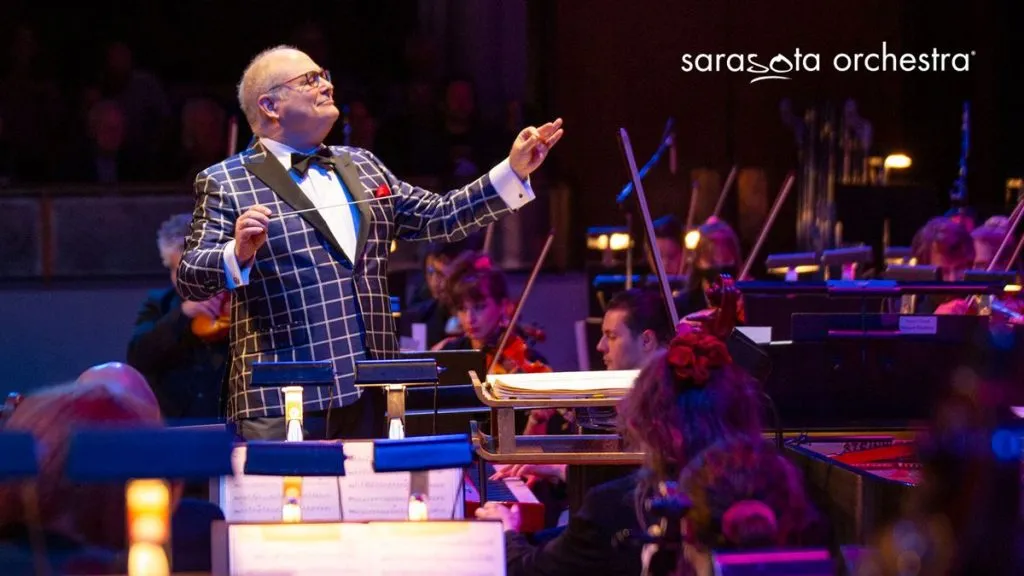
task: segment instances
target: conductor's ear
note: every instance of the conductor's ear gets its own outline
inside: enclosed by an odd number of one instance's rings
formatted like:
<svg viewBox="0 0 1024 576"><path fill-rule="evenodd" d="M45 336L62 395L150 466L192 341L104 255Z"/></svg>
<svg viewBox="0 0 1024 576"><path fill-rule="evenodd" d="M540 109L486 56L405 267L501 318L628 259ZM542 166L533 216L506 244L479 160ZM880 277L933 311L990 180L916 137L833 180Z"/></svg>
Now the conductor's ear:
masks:
<svg viewBox="0 0 1024 576"><path fill-rule="evenodd" d="M275 104L273 100L269 96L264 96L259 99L257 103L259 107L263 112L269 116L274 118L278 117Z"/></svg>

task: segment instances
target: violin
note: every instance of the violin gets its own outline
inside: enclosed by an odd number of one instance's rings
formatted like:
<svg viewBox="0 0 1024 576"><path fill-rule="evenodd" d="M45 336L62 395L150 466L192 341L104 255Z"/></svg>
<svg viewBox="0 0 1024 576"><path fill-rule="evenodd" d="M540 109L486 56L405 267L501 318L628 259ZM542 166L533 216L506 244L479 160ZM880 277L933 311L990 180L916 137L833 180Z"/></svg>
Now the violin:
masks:
<svg viewBox="0 0 1024 576"><path fill-rule="evenodd" d="M215 318L202 314L197 315L192 319L191 328L193 334L203 341L209 343L214 343L222 341L228 337L231 324L230 307L231 301L229 297L223 297L221 301L221 307L220 314Z"/></svg>
<svg viewBox="0 0 1024 576"><path fill-rule="evenodd" d="M528 355L530 345L527 340L534 342L541 341L547 336L543 331L534 327L527 328L519 326L516 332L523 332L525 337L515 333L510 336L501 350L500 358L495 362L497 349L486 352L487 365L492 367L489 373L494 374L539 373L553 372L551 368L542 362L529 360Z"/></svg>

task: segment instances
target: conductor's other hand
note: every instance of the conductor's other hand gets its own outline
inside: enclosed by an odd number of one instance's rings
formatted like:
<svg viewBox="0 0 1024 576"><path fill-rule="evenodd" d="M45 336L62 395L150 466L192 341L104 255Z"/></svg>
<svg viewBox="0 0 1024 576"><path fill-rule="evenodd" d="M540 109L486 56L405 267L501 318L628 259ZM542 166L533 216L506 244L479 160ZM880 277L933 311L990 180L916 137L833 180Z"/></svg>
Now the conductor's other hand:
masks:
<svg viewBox="0 0 1024 576"><path fill-rule="evenodd" d="M269 225L270 209L261 205L254 205L246 210L237 220L235 226L235 256L239 263L247 263L254 258L255 254L267 239L267 230Z"/></svg>
<svg viewBox="0 0 1024 576"><path fill-rule="evenodd" d="M539 127L531 126L523 129L513 143L509 156L510 166L520 179L525 179L542 164L551 148L560 140L564 133L562 119L558 118L553 122L546 123Z"/></svg>

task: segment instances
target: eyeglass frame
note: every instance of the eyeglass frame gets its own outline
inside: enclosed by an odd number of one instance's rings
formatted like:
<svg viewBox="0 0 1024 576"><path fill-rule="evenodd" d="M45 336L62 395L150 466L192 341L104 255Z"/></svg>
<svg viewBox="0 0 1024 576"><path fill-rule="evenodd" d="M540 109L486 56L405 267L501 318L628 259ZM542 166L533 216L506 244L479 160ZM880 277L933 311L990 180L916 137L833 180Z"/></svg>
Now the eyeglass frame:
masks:
<svg viewBox="0 0 1024 576"><path fill-rule="evenodd" d="M289 87L288 84L302 78L306 79L302 87L307 87L316 88L320 86L320 81L325 80L331 83L331 75L329 70L325 68L316 70L312 70L296 76L273 86L267 89L267 94L280 88Z"/></svg>

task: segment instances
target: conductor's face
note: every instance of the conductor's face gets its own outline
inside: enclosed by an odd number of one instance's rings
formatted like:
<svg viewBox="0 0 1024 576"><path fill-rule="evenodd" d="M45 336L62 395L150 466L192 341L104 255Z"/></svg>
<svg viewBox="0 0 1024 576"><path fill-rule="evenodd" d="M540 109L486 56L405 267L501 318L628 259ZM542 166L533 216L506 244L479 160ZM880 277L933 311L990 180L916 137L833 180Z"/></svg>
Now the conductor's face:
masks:
<svg viewBox="0 0 1024 576"><path fill-rule="evenodd" d="M267 113L277 118L283 140L315 146L321 144L340 114L333 100L333 85L330 80L330 73L319 66L305 53L293 50L282 50L271 55L272 60L268 64L269 82L272 87L268 92Z"/></svg>

